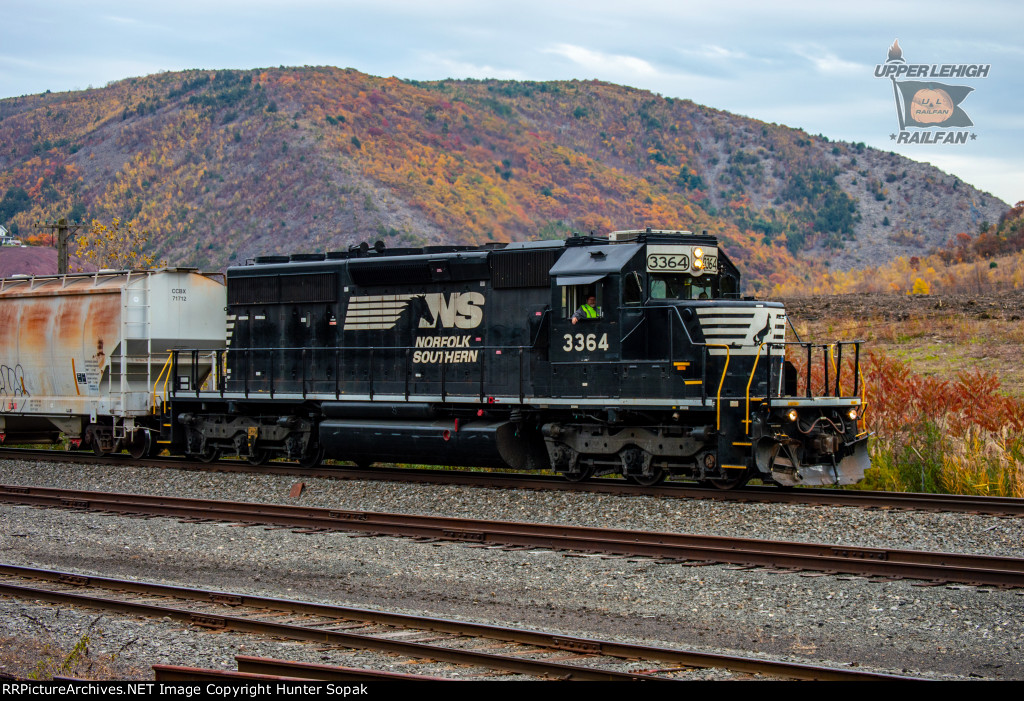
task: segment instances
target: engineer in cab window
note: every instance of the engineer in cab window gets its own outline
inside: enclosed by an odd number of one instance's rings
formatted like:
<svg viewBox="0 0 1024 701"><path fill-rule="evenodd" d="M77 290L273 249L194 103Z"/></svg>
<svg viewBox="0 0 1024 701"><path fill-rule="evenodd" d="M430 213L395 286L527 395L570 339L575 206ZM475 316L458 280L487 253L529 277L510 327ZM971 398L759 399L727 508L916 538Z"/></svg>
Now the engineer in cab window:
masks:
<svg viewBox="0 0 1024 701"><path fill-rule="evenodd" d="M571 320L572 324L576 324L581 320L596 320L599 316L598 311L596 306L597 302L595 295L589 295L583 305L572 315Z"/></svg>

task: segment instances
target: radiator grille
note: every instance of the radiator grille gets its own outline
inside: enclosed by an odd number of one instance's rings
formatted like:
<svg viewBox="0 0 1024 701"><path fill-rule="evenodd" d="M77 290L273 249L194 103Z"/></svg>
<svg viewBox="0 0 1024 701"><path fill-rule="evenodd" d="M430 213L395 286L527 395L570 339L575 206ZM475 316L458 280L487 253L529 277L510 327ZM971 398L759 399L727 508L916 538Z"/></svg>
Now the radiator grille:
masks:
<svg viewBox="0 0 1024 701"><path fill-rule="evenodd" d="M234 305L275 304L279 299L279 278L267 276L255 276L253 277L236 277L228 279L228 305Z"/></svg>
<svg viewBox="0 0 1024 701"><path fill-rule="evenodd" d="M415 284L423 284L432 282L431 269L428 261L423 260L405 261L384 259L365 261L353 261L349 263L349 273L353 281L361 286Z"/></svg>
<svg viewBox="0 0 1024 701"><path fill-rule="evenodd" d="M492 278L492 284L495 289L541 287L547 287L550 283L549 271L562 251L562 249L502 252L495 252L490 255Z"/></svg>
<svg viewBox="0 0 1024 701"><path fill-rule="evenodd" d="M280 302L287 303L335 302L337 298L337 284L335 272L317 273L281 276L280 281Z"/></svg>
<svg viewBox="0 0 1024 701"><path fill-rule="evenodd" d="M228 305L276 304L281 303L312 303L317 302L332 303L337 301L337 277L335 272L273 276L234 277L228 280Z"/></svg>

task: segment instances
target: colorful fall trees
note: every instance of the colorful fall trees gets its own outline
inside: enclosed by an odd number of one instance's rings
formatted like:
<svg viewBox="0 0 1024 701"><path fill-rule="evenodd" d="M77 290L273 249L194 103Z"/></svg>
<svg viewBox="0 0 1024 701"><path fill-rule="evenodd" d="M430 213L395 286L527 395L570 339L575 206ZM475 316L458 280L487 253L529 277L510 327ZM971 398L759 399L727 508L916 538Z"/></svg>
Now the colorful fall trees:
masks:
<svg viewBox="0 0 1024 701"><path fill-rule="evenodd" d="M151 268L154 263L154 257L144 252L148 242L146 234L133 226L130 222L123 223L116 217L108 226L94 219L91 226L86 232L80 233L74 240L74 254L79 258L92 264L101 269L106 268L124 270Z"/></svg>

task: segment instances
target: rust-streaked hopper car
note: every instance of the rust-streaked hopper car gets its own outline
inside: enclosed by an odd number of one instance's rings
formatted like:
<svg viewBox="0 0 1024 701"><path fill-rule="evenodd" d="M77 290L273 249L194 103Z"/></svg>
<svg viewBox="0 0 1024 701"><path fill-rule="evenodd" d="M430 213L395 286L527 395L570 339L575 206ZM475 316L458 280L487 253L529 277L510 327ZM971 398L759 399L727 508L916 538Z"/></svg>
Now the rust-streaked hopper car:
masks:
<svg viewBox="0 0 1024 701"><path fill-rule="evenodd" d="M56 440L62 432L75 445L83 443L101 454L127 448L139 457L156 447L162 401L170 387L169 351L184 348L222 348L225 342L224 312L226 297L222 276L197 273L195 269L170 268L153 271L121 271L45 276L22 276L0 280L0 441L8 444ZM206 378L211 368L184 371L185 376ZM187 364L191 361L187 355L177 362Z"/></svg>

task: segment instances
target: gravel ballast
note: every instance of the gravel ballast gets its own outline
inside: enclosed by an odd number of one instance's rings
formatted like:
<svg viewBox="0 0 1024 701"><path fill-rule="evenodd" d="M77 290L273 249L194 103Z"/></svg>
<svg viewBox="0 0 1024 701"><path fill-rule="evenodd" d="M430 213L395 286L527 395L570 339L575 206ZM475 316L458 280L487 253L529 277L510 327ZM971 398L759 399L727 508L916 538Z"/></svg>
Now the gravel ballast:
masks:
<svg viewBox="0 0 1024 701"><path fill-rule="evenodd" d="M288 530L150 519L0 505L2 560L7 563L445 617L700 650L843 665L940 678L1024 679L1024 628L1020 615L1024 600L1019 592L960 586L921 587L910 581L871 582L855 577L801 575L715 566L689 567L617 558L573 557L546 551L511 551L387 538L357 538L335 533L298 534ZM192 472L170 469L0 461L0 483L366 510L568 524L1024 557L1024 520L961 514L877 511L846 508L737 503L560 492L541 492L308 478L298 500L287 497L296 479L273 475ZM234 653L318 660L331 653L245 636L199 633L179 625L102 616L103 654L114 654L121 674L145 674L154 663L232 668ZM0 599L0 638L52 636L69 650L99 614L62 612L59 616L36 604ZM330 663L360 667L365 660L359 652L359 664L344 656ZM375 663L395 665L393 657Z"/></svg>

